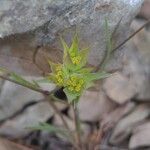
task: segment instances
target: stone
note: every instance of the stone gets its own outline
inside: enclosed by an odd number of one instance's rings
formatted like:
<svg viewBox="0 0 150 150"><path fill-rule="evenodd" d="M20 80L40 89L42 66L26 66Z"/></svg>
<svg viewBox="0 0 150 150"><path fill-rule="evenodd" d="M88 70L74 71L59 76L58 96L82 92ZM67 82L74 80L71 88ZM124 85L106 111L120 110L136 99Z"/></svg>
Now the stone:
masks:
<svg viewBox="0 0 150 150"><path fill-rule="evenodd" d="M150 73L150 53L149 49L150 45L150 31L145 28L139 32L128 44L129 46L127 50L125 51L124 60L123 74L124 74L127 76L129 76L131 81L136 87L137 95L136 93L135 99L139 101L149 101L150 99L150 94L149 90L150 86L150 77L149 79ZM131 26L133 31L135 31L142 26L145 22L137 20L135 20L132 24Z"/></svg>
<svg viewBox="0 0 150 150"><path fill-rule="evenodd" d="M29 57L31 58L33 53L33 49L28 48L34 47L48 45L53 54L52 58L56 56L55 53L59 54L60 50L60 46L58 38L59 35L63 35L67 42L69 42L73 33L78 30L82 48L90 46L89 64L97 66L102 60L105 54L106 50L105 33L104 26L105 18L108 18L110 32L112 32L119 21L123 16L123 18L118 28L116 36L114 37L115 45L117 45L124 40L129 32L129 26L131 22L138 12L143 1L144 0L93 0L85 0L81 1L77 0L48 0L42 1L34 0L28 0L24 1L18 0L10 1L12 0L8 0L1 2L0 8L1 12L0 31L0 35L3 39L0 42L4 45L0 50L0 54L5 54L5 56L9 56L9 62L14 58L13 56L22 58L22 53L25 58ZM121 58L122 52L120 51L115 53L114 58L109 64L109 69L116 69L121 66ZM29 71L25 66L20 64L24 63L25 65L27 62L16 58L15 63L17 66L16 68L14 64L11 64L14 70L22 72ZM5 46L5 41L10 41L14 44L17 39L16 47L9 47L9 42ZM8 63L5 58L0 65L5 66L11 69L10 65L4 65ZM27 43L22 52L18 48ZM30 72L37 71L37 68L32 68ZM32 64L31 59L28 62L28 64ZM31 41L26 42L29 38ZM21 70L18 68L25 68ZM22 63L19 63L20 60ZM62 56L62 52L60 55Z"/></svg>
<svg viewBox="0 0 150 150"><path fill-rule="evenodd" d="M80 125L82 132L82 137L81 137L84 142L85 138L86 140L91 131L91 129L89 125L85 123L81 122L80 121ZM71 131L75 131L75 124L72 118L71 119L63 115L63 117L68 125L68 126ZM63 123L62 122L62 121L58 115L55 115L53 120L53 124L60 127L64 127Z"/></svg>
<svg viewBox="0 0 150 150"><path fill-rule="evenodd" d="M133 130L133 134L130 139L129 144L129 148L132 149L136 149L141 148L142 150L142 147L149 147L150 145L149 140L150 142L150 123L148 120L147 122L142 124L138 126Z"/></svg>
<svg viewBox="0 0 150 150"><path fill-rule="evenodd" d="M7 118L12 116L14 114L20 110L26 105L30 103L38 101L42 99L43 99L43 95L36 92L19 85L12 83L6 80L1 91L0 98L0 120L3 120Z"/></svg>
<svg viewBox="0 0 150 150"><path fill-rule="evenodd" d="M133 110L133 111L119 121L115 127L110 138L110 143L114 145L120 144L122 142L128 138L132 131L136 126L137 125L141 122L145 120L149 115L150 111L150 105L146 104L142 104L138 106Z"/></svg>
<svg viewBox="0 0 150 150"><path fill-rule="evenodd" d="M137 15L145 19L149 19L150 17L150 1L149 0L145 0L141 8L141 10L139 14Z"/></svg>
<svg viewBox="0 0 150 150"><path fill-rule="evenodd" d="M117 124L119 120L123 118L123 117L131 112L136 106L137 105L133 102L129 102L125 104L117 107L116 109L109 113L103 116L103 117L100 123L101 126L104 131L107 131L112 128Z"/></svg>
<svg viewBox="0 0 150 150"><path fill-rule="evenodd" d="M104 115L110 112L115 108L116 108L116 104L111 101L108 99L103 91L87 91L89 90L85 91L78 104L78 111L80 120L83 121L95 122L100 120L102 117ZM71 110L70 108L70 112L69 113L72 118L73 115Z"/></svg>
<svg viewBox="0 0 150 150"><path fill-rule="evenodd" d="M135 96L136 92L136 88L135 84L133 84L130 80L130 78L128 78L121 73L119 72L115 72L117 73L114 73L109 77L105 79L103 86L105 92L108 97L115 102L119 104L122 104L128 101Z"/></svg>
<svg viewBox="0 0 150 150"><path fill-rule="evenodd" d="M32 130L27 128L31 127L38 126L40 122L45 122L54 115L53 110L51 107L48 103L49 102L39 102L33 106L26 109L23 113L19 115L14 118L8 120L3 123L0 128L0 135L6 136L10 138L20 138L28 135L31 131Z"/></svg>
<svg viewBox="0 0 150 150"><path fill-rule="evenodd" d="M33 30L37 27L41 26L42 25L51 19L52 15L52 14L54 10L50 10L51 2L51 0L41 1L33 0L35 1L30 0L24 1L20 1L14 0L16 1L7 0L5 1L1 1L1 5L0 9L1 13L0 14L1 18L0 29L0 33L1 37L7 36L11 34L20 33L28 31Z"/></svg>
<svg viewBox="0 0 150 150"><path fill-rule="evenodd" d="M44 99L44 96L40 93L34 91L19 85L13 83L8 81L2 81L4 82L2 88L1 87L0 100L0 121L4 120L12 116L20 111L25 107L35 102L36 102L40 101ZM46 83L39 83L40 87L44 90L48 90L49 91L53 90L55 87L55 85L54 84ZM38 80L41 78L36 77L26 76L23 77L29 81L34 80ZM57 105L59 109L64 109L66 106L63 104L55 104Z"/></svg>

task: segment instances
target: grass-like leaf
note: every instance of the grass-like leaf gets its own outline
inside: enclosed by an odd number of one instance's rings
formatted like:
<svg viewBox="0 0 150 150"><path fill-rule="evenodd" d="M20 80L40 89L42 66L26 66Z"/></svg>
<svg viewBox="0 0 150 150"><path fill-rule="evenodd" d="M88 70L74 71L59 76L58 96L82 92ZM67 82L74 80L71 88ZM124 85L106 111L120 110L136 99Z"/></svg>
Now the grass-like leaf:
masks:
<svg viewBox="0 0 150 150"><path fill-rule="evenodd" d="M46 131L52 133L57 133L67 137L69 136L69 131L65 129L60 128L50 124L46 123L40 123L39 125L32 127L27 127L27 129L33 130L37 130Z"/></svg>
<svg viewBox="0 0 150 150"><path fill-rule="evenodd" d="M19 83L23 85L35 88L39 88L39 85L37 83L36 84L34 80L33 83L30 82L26 80L22 77L19 75L15 73L10 73L10 79L11 79L18 82Z"/></svg>

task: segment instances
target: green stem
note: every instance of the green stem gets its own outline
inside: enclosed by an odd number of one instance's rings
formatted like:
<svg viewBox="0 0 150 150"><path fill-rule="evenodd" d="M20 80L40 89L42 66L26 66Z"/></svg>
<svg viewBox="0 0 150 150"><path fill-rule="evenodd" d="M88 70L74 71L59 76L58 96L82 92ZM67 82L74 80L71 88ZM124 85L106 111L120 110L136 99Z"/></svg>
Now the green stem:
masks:
<svg viewBox="0 0 150 150"><path fill-rule="evenodd" d="M76 142L78 146L78 150L82 150L82 144L81 139L80 128L79 121L78 112L76 104L74 106L72 105L73 112L74 118L73 116L75 126L76 136L75 134L76 138L75 137L76 141Z"/></svg>

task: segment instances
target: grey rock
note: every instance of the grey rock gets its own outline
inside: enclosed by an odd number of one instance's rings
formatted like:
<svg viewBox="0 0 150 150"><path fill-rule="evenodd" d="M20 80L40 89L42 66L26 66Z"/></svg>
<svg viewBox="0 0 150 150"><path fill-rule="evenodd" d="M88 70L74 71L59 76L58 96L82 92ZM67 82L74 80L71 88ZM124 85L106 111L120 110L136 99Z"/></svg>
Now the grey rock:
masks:
<svg viewBox="0 0 150 150"><path fill-rule="evenodd" d="M53 111L50 105L46 102L41 102L37 104L36 104L33 106L28 108L20 115L12 119L6 121L1 125L0 130L0 135L8 136L9 137L16 138L23 137L29 134L31 131L31 130L26 128L31 127L38 126L40 122L44 122L48 120L53 115Z"/></svg>
<svg viewBox="0 0 150 150"><path fill-rule="evenodd" d="M81 134L82 132L82 138L81 136L82 140L85 140L87 138L91 131L91 129L89 125L85 123L80 122L80 126L82 131ZM71 119L63 115L63 117L67 124L70 130L71 131L75 131L75 124L73 118L71 118ZM53 124L60 127L64 127L63 123L62 122L62 121L58 115L54 115Z"/></svg>
<svg viewBox="0 0 150 150"><path fill-rule="evenodd" d="M6 81L3 86L2 91L1 89L0 100L0 120L3 120L11 116L17 112L17 111L21 110L24 106L25 105L32 102L38 101L42 99L43 99L43 97L42 95L38 93L23 87L15 84L8 81Z"/></svg>
<svg viewBox="0 0 150 150"><path fill-rule="evenodd" d="M107 97L103 91L102 90L100 91L85 91L85 92L81 98L78 104L78 108L79 116L80 120L83 121L95 122L101 119L103 116L104 115L111 112L116 106L116 104L107 98ZM71 109L70 110L69 115L72 116L73 116Z"/></svg>
<svg viewBox="0 0 150 150"><path fill-rule="evenodd" d="M136 85L132 80L121 73L119 72L115 72L117 73L112 74L109 78L105 79L103 86L104 89L106 94L110 99L119 104L122 104L128 101L135 96L137 92L136 89Z"/></svg>
<svg viewBox="0 0 150 150"><path fill-rule="evenodd" d="M130 135L132 131L135 127L137 125L141 122L143 121L149 116L150 112L150 106L146 104L142 104L138 106L131 112L131 113L119 121L116 126L110 138L110 143L116 145L124 141Z"/></svg>
<svg viewBox="0 0 150 150"><path fill-rule="evenodd" d="M150 86L150 53L149 49L150 45L150 31L145 28L137 34L129 43L129 47L128 48L125 52L125 61L123 69L123 74L130 77L130 80L132 84L136 86L136 89L137 93L135 99L139 101L149 101L150 99L150 94L149 90ZM139 20L135 20L132 24L132 28L134 31L136 30L146 22L144 22Z"/></svg>
<svg viewBox="0 0 150 150"><path fill-rule="evenodd" d="M141 10L139 14L139 16L145 19L149 19L150 17L150 1L149 0L145 0L142 6Z"/></svg>
<svg viewBox="0 0 150 150"><path fill-rule="evenodd" d="M3 37L11 34L20 33L35 29L37 27L42 25L46 22L51 19L52 13L51 15L52 10L49 10L49 6L51 5L51 0L41 1L43 0L22 0L24 1L18 0L13 1L9 0L5 0L7 1L0 1L1 6L0 9L0 15L1 19L0 26L0 36Z"/></svg>
<svg viewBox="0 0 150 150"><path fill-rule="evenodd" d="M137 127L133 130L133 134L130 139L129 143L129 147L130 149L134 149L141 148L142 150L142 147L150 146L150 141L149 143L150 139L150 123L149 121L147 122L142 124Z"/></svg>
<svg viewBox="0 0 150 150"><path fill-rule="evenodd" d="M116 25L123 16L122 21L118 29L116 41L118 43L124 40L128 32L124 32L129 30L129 25L139 10L143 0L107 0L81 0L83 1L75 0L44 0L46 1L38 0L15 0L13 1L9 0L6 1L1 1L0 4L1 15L0 26L0 36L3 37L13 34L36 30L35 31L35 41L42 45L45 44L49 44L54 47L58 48L58 34L64 34L68 42L70 38L70 32L74 32L76 27L79 30L82 43L88 43L85 45L90 45L91 53L90 51L89 63L93 65L99 64L103 57L105 52L105 43L104 22L106 17L108 18L110 31L112 33ZM116 58L120 58L120 53L116 53ZM113 68L119 63L114 64L113 62Z"/></svg>
<svg viewBox="0 0 150 150"><path fill-rule="evenodd" d="M101 128L102 126L103 130L107 130L106 131L111 128L112 128L117 124L119 120L123 118L125 116L129 114L136 106L136 104L132 102L129 102L125 104L117 107L116 109L109 113L103 116L103 117L100 123L101 123Z"/></svg>
<svg viewBox="0 0 150 150"><path fill-rule="evenodd" d="M0 119L1 121L6 119L12 116L16 113L23 109L25 106L34 102L37 102L43 99L44 99L43 95L37 92L31 90L19 85L12 83L8 81L5 81L2 87L0 95ZM53 90L55 86L52 84L40 84L43 89L46 90ZM35 77L26 77L29 80L34 79L36 80L40 78ZM59 104L59 109L62 109L66 106Z"/></svg>

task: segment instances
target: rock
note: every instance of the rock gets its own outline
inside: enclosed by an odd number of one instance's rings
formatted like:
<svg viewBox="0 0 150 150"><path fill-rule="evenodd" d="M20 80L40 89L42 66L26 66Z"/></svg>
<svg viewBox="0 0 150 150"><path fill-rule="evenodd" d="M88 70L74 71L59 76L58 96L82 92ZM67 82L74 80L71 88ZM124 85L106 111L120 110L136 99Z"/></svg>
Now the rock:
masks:
<svg viewBox="0 0 150 150"><path fill-rule="evenodd" d="M82 42L81 45L85 47L90 46L89 64L98 65L104 56L106 44L105 43L105 35L104 26L105 18L108 18L110 32L112 33L119 20L123 17L114 40L117 44L124 40L128 34L129 28L131 21L135 16L138 12L143 0L128 0L130 1L124 0L102 0L85 0L81 1L77 0L60 0L54 1L50 0L40 1L35 0L33 1L29 0L23 1L19 0L10 1L12 0L8 0L1 2L0 8L1 12L0 31L0 36L4 39L0 41L3 45L3 51L1 47L0 52L6 56L10 56L11 54L10 60L15 58L12 56L19 57L22 53L24 58L32 57L32 53L29 49L30 45L35 48L36 46L43 45L49 45L54 57L57 52L60 52L60 47L58 43L58 35L64 35L64 38L69 42L71 38L69 37L75 32L77 27L80 34L80 38ZM114 59L109 63L112 69L116 69L121 65L120 61L122 60L121 57L122 52L117 52ZM5 45L5 41L9 41L10 40L13 44L17 39L17 46L12 48L7 49L9 45ZM19 63L20 60L15 60L16 67L12 64L13 68L17 71L21 67L28 69ZM20 42L20 47L25 44L23 42L27 43L22 52L19 51L18 46ZM5 60L1 63L2 67L9 63ZM16 33L23 33L26 32L23 37L22 35ZM28 39L32 39L30 41L26 42ZM11 70L12 67L7 65ZM37 69L34 68L31 72ZM25 40L23 40L25 35ZM7 36L7 38L3 37Z"/></svg>
<svg viewBox="0 0 150 150"><path fill-rule="evenodd" d="M37 134L32 135L34 136L31 140L31 144L32 142L32 141L36 139L38 142L38 148L42 150L46 150L44 149L51 150L69 150L73 149L73 147L71 143L70 144L69 140L65 140L64 138L61 138L51 133L45 132L41 132L40 136L39 133L37 138Z"/></svg>
<svg viewBox="0 0 150 150"><path fill-rule="evenodd" d="M116 145L122 142L130 135L132 131L135 127L137 125L141 122L145 120L144 119L148 117L150 112L150 106L146 104L142 104L138 106L130 113L130 114L126 116L118 122L110 138L110 143Z"/></svg>
<svg viewBox="0 0 150 150"><path fill-rule="evenodd" d="M91 131L91 129L89 125L85 123L80 122L80 126L82 131L82 139L83 141L87 138ZM68 118L69 117L64 116L63 117L68 125L68 126L71 131L75 131L75 124L73 120ZM54 116L53 124L57 126L61 126L60 127L64 126L59 116L57 115Z"/></svg>
<svg viewBox="0 0 150 150"><path fill-rule="evenodd" d="M8 120L3 123L0 128L0 135L6 136L14 138L20 138L25 136L29 134L31 131L31 130L26 128L31 127L37 126L40 122L44 122L51 118L53 114L53 110L50 105L46 102L41 102L37 104L36 104L33 106L28 108L20 115L14 118Z"/></svg>
<svg viewBox="0 0 150 150"><path fill-rule="evenodd" d="M11 34L26 32L26 31L33 30L38 27L42 25L48 21L52 19L52 15L54 11L52 8L52 11L50 7L51 5L51 0L41 1L34 0L36 1L29 0L25 1L20 1L14 0L16 1L7 0L5 1L1 1L1 5L0 10L1 10L0 17L1 15L0 32L0 36L2 37L7 36Z"/></svg>
<svg viewBox="0 0 150 150"><path fill-rule="evenodd" d="M4 81L1 91L0 96L0 121L4 120L12 116L16 113L20 111L25 107L35 102L37 102L43 99L44 99L43 95L39 93L24 87L13 83L8 81ZM50 91L54 89L55 87L55 85L53 84L43 83L39 83L39 84L43 90L47 90ZM23 77L29 81L34 80L39 80L39 78L37 77L30 77L24 76L26 77ZM66 107L64 104L57 104L60 110Z"/></svg>
<svg viewBox="0 0 150 150"><path fill-rule="evenodd" d="M136 88L135 84L132 83L129 78L128 78L121 73L119 72L117 72L115 73L109 77L110 78L105 79L103 86L104 90L105 90L106 94L110 99L119 104L122 104L128 101L135 96L136 92Z"/></svg>
<svg viewBox="0 0 150 150"><path fill-rule="evenodd" d="M150 33L148 30L144 29L138 33L129 43L129 47L128 48L126 52L125 50L125 61L123 69L123 74L126 74L126 76L129 76L131 81L136 87L137 95L136 93L135 99L139 101L149 101L150 99L150 93L148 89L150 88L150 77L149 79L150 73L150 53L149 49L150 45ZM135 31L146 22L135 20L132 24L132 29Z"/></svg>
<svg viewBox="0 0 150 150"><path fill-rule="evenodd" d="M141 8L141 10L139 14L137 15L145 19L149 19L150 17L150 1L149 0L145 0Z"/></svg>
<svg viewBox="0 0 150 150"><path fill-rule="evenodd" d="M129 113L135 108L136 104L132 102L128 102L128 103L117 107L116 109L109 113L103 116L102 120L101 120L100 124L103 130L106 131L109 129L114 127L119 120L123 118L123 117Z"/></svg>
<svg viewBox="0 0 150 150"><path fill-rule="evenodd" d="M18 85L10 82L6 80L1 91L0 98L0 120L3 120L11 116L23 108L24 106L33 102L39 101L39 100L43 99L43 96L40 94L24 87Z"/></svg>
<svg viewBox="0 0 150 150"><path fill-rule="evenodd" d="M85 121L94 122L99 121L102 117L104 115L112 111L116 106L114 103L107 98L103 91L85 91L85 92L81 98L78 104L78 107L79 117L81 121ZM72 113L71 108L69 113L71 117L73 116Z"/></svg>
<svg viewBox="0 0 150 150"><path fill-rule="evenodd" d="M130 139L129 146L130 149L134 149L141 148L142 150L142 147L146 147L150 146L150 141L149 143L150 139L150 122L145 122L147 123L144 123L140 125L134 129L133 134Z"/></svg>

